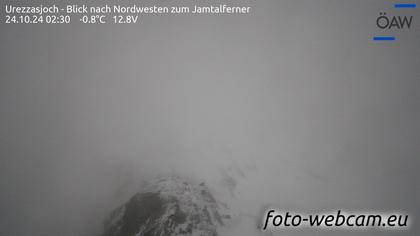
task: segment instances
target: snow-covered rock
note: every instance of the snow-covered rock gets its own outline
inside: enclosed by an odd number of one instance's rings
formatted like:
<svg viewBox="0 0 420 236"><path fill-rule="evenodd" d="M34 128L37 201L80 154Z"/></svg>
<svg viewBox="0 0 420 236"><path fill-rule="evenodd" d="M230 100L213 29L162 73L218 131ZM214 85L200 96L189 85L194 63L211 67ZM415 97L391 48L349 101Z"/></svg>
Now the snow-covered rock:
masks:
<svg viewBox="0 0 420 236"><path fill-rule="evenodd" d="M146 185L142 190L134 195L125 203L113 211L105 223L105 231L103 236L211 236L217 236L219 227L225 225L231 217L226 206L215 199L209 189L204 182L199 184L176 175L169 175L171 176L162 177L155 181Z"/></svg>

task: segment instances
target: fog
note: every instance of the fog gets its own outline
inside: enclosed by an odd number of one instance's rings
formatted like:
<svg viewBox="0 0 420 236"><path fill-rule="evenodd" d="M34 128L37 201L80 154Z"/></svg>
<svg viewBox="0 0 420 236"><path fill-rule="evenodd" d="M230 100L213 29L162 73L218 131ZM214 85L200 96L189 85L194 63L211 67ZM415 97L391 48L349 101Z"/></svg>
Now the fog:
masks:
<svg viewBox="0 0 420 236"><path fill-rule="evenodd" d="M339 209L370 211L401 211L410 214L415 221L420 216L419 155L420 127L419 32L414 30L403 34L400 41L390 44L376 44L369 39L376 33L375 18L385 4L379 1L371 1L368 7L363 1L267 1L263 2L243 1L252 7L252 14L240 16L146 16L136 25L1 25L0 47L2 58L0 73L0 235L90 235L101 226L103 218L143 180L161 173L176 172L209 182L216 188L222 183L224 171L235 167L246 172L239 180L229 201L237 209L256 218L244 218L229 235L252 235L246 229L252 226L265 206L272 205L297 211L325 211ZM333 235L337 232L286 231L278 235ZM347 235L396 235L391 231L338 232ZM410 230L398 234L405 235L419 235L418 224L413 224Z"/></svg>

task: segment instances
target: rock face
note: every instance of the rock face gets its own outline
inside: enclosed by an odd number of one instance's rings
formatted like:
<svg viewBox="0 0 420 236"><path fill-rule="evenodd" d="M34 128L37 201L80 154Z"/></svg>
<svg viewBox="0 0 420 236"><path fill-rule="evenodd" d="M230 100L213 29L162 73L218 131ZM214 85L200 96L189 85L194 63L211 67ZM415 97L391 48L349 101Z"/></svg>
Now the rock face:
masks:
<svg viewBox="0 0 420 236"><path fill-rule="evenodd" d="M136 194L127 202L113 211L108 219L105 223L105 232L102 236L218 236L217 228L224 225L226 221L230 218L224 205L217 202L206 185L204 183L196 184L177 176L168 176L170 177L161 178L152 184L148 184L144 190Z"/></svg>

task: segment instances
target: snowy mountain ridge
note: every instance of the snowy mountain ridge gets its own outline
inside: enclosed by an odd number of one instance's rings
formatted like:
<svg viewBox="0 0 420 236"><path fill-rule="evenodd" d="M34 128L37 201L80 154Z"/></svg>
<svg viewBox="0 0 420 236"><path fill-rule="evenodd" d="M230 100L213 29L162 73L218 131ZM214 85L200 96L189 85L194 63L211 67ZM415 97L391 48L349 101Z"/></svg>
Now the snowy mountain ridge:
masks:
<svg viewBox="0 0 420 236"><path fill-rule="evenodd" d="M204 182L197 184L193 182L174 174L168 176L160 177L155 181L148 184L125 203L113 211L105 223L105 231L103 236L172 236L176 235L181 236L218 236L218 226L224 226L231 217L229 210L226 205L216 200Z"/></svg>

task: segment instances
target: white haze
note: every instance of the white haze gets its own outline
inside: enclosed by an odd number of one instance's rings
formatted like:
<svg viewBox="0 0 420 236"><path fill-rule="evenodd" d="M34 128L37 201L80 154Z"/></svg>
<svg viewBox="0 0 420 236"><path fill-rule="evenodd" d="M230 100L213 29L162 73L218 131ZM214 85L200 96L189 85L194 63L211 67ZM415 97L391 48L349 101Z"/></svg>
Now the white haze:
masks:
<svg viewBox="0 0 420 236"><path fill-rule="evenodd" d="M368 40L374 28L368 23L383 5L378 2L360 10L365 1L333 3L328 1L247 2L253 6L253 13L246 16L157 16L145 17L138 26L80 26L19 26L1 25L0 49L3 53L0 74L0 235L88 235L101 226L102 220L140 181L155 175L172 171L209 182L216 190L220 186L224 171L230 167L245 170L229 202L244 214L258 218L265 206L272 205L297 211L326 211L335 209L404 211L420 218L419 162L420 118L419 45L413 41L420 35L407 36L406 43L392 47L374 45ZM227 235L255 235L255 218L243 217ZM287 231L279 235L336 235L336 232ZM393 232L362 231L358 232L338 232L344 235L393 235ZM400 235L417 235L419 228L415 227Z"/></svg>

